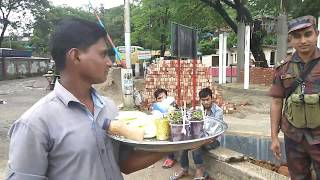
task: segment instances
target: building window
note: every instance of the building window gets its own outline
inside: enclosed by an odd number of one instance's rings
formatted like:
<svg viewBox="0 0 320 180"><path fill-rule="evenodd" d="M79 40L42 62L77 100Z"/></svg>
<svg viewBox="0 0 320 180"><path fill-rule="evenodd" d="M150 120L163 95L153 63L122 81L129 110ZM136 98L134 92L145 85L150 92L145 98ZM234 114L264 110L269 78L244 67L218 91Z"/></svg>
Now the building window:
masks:
<svg viewBox="0 0 320 180"><path fill-rule="evenodd" d="M270 65L274 65L275 63L275 51L271 51L270 56Z"/></svg>
<svg viewBox="0 0 320 180"><path fill-rule="evenodd" d="M211 59L211 66L215 66L214 60L214 56L212 54Z"/></svg>

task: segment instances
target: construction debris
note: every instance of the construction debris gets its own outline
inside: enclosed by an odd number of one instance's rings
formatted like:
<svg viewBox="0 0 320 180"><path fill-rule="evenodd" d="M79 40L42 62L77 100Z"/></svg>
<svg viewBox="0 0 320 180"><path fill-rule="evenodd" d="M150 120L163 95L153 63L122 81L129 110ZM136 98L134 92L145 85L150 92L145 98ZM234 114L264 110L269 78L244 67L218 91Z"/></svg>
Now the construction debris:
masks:
<svg viewBox="0 0 320 180"><path fill-rule="evenodd" d="M224 102L222 106L222 108L225 114L231 114L237 110L236 105L237 104L226 102Z"/></svg>
<svg viewBox="0 0 320 180"><path fill-rule="evenodd" d="M273 171L274 171L285 176L289 177L289 173L288 169L287 164L276 165L271 163L271 162L266 161L258 160L251 158L249 158L249 162L251 163L259 166L270 170Z"/></svg>

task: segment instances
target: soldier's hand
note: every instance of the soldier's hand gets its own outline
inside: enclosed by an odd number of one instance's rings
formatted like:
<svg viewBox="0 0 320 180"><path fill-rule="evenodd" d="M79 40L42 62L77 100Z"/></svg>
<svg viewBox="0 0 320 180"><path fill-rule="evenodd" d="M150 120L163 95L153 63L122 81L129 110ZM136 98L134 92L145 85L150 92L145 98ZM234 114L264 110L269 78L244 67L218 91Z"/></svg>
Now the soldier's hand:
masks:
<svg viewBox="0 0 320 180"><path fill-rule="evenodd" d="M279 138L276 138L272 139L271 147L270 148L273 153L273 154L277 160L280 160L281 156L281 154L280 143Z"/></svg>

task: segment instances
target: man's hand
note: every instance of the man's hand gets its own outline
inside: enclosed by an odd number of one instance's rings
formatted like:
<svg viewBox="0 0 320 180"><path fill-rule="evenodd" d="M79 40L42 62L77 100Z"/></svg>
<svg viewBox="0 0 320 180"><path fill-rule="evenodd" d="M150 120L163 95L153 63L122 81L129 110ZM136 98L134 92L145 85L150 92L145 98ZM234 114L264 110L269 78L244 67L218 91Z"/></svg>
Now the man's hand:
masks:
<svg viewBox="0 0 320 180"><path fill-rule="evenodd" d="M277 160L280 160L281 156L280 142L278 137L276 137L272 139L271 147L270 148L273 153L273 154Z"/></svg>

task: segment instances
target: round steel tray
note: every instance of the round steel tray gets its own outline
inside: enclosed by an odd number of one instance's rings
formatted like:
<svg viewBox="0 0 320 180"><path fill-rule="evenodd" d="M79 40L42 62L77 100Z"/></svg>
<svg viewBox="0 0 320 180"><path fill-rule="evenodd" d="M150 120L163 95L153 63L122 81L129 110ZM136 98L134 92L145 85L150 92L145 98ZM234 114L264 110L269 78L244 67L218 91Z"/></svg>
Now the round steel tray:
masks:
<svg viewBox="0 0 320 180"><path fill-rule="evenodd" d="M211 131L211 133L202 138L180 141L173 142L171 141L159 141L154 138L150 139L144 139L144 141L136 141L124 138L119 136L109 135L114 140L122 142L133 147L137 150L140 150L156 152L174 152L180 150L191 149L199 147L202 145L209 143L214 139L216 138L225 132L228 128L226 123L221 121L216 121L214 126L213 127L214 131Z"/></svg>

